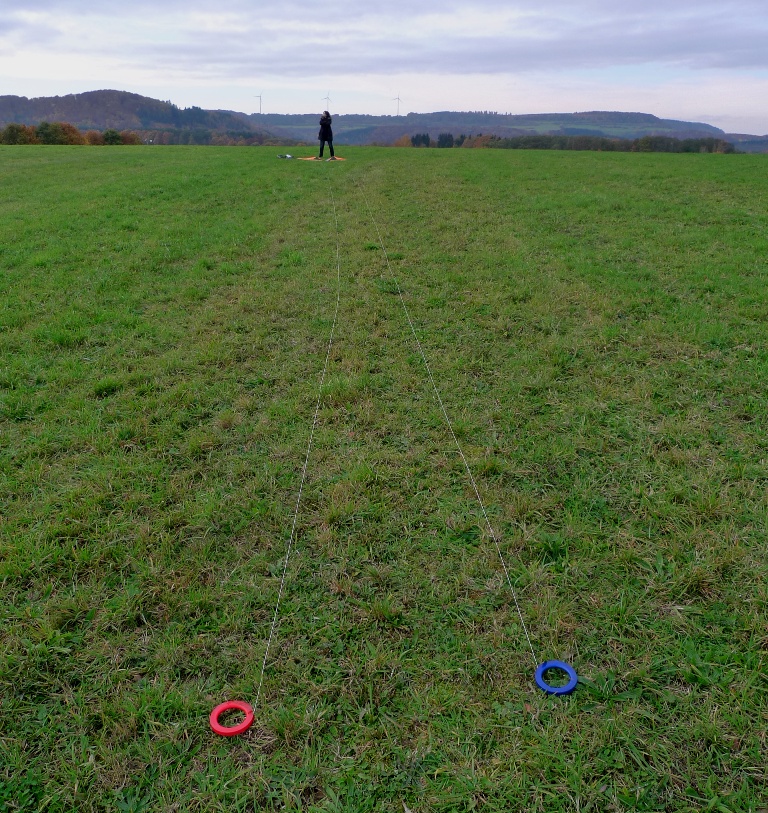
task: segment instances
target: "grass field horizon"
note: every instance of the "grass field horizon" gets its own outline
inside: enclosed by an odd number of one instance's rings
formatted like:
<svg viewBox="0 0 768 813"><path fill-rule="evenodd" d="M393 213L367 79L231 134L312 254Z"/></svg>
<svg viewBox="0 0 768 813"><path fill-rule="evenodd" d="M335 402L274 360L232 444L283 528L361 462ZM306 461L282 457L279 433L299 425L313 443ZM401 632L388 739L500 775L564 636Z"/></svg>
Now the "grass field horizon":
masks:
<svg viewBox="0 0 768 813"><path fill-rule="evenodd" d="M92 811L755 811L768 811L768 534L768 346L768 166L762 156L344 148L337 164L276 160L278 148L0 147L0 811ZM207 726L210 710L224 699L254 700L275 603L337 294L334 200L339 229L340 309L277 630L253 727L238 739L217 738ZM548 697L534 686L532 658L496 553L403 316L395 276L501 545L538 661L559 657L576 667L581 685L567 698Z"/></svg>

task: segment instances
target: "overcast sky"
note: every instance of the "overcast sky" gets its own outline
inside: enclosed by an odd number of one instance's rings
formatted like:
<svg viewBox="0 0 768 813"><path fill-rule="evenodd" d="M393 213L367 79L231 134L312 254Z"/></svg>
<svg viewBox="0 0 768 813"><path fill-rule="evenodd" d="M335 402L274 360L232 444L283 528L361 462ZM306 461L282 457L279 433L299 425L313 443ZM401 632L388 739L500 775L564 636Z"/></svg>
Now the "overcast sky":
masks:
<svg viewBox="0 0 768 813"><path fill-rule="evenodd" d="M314 112L394 114L399 113L445 110L493 110L513 113L612 110L648 112L662 117L708 122L731 132L768 134L768 0L425 0L282 0L272 3L195 0L4 0L0 9L0 95L49 96L108 88L126 90L188 106L255 112L271 112Z"/></svg>

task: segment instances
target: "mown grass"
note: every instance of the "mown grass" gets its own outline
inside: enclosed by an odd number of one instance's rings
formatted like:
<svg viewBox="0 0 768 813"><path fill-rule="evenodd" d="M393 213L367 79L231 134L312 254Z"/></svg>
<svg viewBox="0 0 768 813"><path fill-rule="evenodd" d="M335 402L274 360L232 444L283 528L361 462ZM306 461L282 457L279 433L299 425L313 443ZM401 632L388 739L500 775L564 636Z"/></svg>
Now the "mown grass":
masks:
<svg viewBox="0 0 768 813"><path fill-rule="evenodd" d="M271 149L5 148L0 155L0 575L2 579L0 809L59 811L241 810L370 811L765 810L768 628L766 567L768 182L762 157L350 149L343 165L277 161ZM336 296L336 242L330 192L339 211L341 310L281 613L254 728L240 739L222 740L209 732L207 714L223 698L253 699L275 602ZM389 270L396 276L503 547L538 657L572 661L583 682L568 699L551 699L534 688L531 656L492 545L410 336Z"/></svg>

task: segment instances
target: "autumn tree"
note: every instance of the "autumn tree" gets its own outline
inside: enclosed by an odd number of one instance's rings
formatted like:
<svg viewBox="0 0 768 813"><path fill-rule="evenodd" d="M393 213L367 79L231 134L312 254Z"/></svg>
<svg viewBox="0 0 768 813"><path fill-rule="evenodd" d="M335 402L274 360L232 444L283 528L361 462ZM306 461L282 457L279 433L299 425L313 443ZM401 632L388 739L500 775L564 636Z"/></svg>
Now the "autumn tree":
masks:
<svg viewBox="0 0 768 813"><path fill-rule="evenodd" d="M34 127L16 123L11 123L0 132L0 143L9 145L30 144L35 144L39 143Z"/></svg>
<svg viewBox="0 0 768 813"><path fill-rule="evenodd" d="M121 143L124 145L138 145L142 143L140 138L138 134L132 131L125 130L120 132Z"/></svg>
<svg viewBox="0 0 768 813"><path fill-rule="evenodd" d="M82 145L86 143L86 141L83 135L78 128L71 124L66 122L60 122L58 124L66 144L71 145Z"/></svg>
<svg viewBox="0 0 768 813"><path fill-rule="evenodd" d="M479 134L476 136L469 136L464 142L462 146L465 148L480 148L487 147L493 139L493 136Z"/></svg>

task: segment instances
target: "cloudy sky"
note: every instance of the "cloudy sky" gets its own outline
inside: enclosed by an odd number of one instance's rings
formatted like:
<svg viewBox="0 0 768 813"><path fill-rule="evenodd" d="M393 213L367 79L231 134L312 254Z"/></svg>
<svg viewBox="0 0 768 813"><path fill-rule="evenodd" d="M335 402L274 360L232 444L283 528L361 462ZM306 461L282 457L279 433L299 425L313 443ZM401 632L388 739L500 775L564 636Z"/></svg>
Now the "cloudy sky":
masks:
<svg viewBox="0 0 768 813"><path fill-rule="evenodd" d="M731 132L768 134L768 0L417 0L281 0L273 3L233 0L219 4L204 0L9 0L0 6L0 95L49 96L106 88L126 90L188 106L259 112L315 112L328 106L331 112L389 114L401 113L443 110L493 110L513 113L612 110L649 112L662 117L708 122Z"/></svg>

